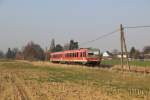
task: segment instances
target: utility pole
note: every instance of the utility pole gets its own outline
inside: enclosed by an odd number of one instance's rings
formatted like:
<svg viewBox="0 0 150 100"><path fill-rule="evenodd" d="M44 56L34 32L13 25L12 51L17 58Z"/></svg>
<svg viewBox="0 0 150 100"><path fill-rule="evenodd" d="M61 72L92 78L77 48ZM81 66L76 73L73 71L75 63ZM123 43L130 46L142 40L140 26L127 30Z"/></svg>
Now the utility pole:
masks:
<svg viewBox="0 0 150 100"><path fill-rule="evenodd" d="M46 52L45 57L45 61L47 61L48 56L47 55L48 51L47 53L47 46L46 48Z"/></svg>
<svg viewBox="0 0 150 100"><path fill-rule="evenodd" d="M130 67L128 57L128 53L126 44L124 34L123 32L123 39L124 45L126 56L127 65L129 69L130 72Z"/></svg>
<svg viewBox="0 0 150 100"><path fill-rule="evenodd" d="M123 27L121 23L120 28L120 37L121 49L121 67L123 71Z"/></svg>
<svg viewBox="0 0 150 100"><path fill-rule="evenodd" d="M128 69L129 67L129 71L130 71L130 67L128 57L128 53L126 44L124 34L124 29L122 25L121 23L120 28L121 38L120 36L121 44L121 66L123 71L123 49L125 49L126 58Z"/></svg>

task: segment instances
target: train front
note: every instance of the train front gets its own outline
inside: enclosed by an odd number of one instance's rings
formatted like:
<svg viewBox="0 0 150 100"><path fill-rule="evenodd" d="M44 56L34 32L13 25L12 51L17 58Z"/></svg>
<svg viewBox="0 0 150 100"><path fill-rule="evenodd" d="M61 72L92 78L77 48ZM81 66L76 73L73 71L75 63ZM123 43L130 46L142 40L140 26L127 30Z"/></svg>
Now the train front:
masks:
<svg viewBox="0 0 150 100"><path fill-rule="evenodd" d="M87 54L87 63L90 64L95 65L99 65L101 61L100 50L98 49L88 49Z"/></svg>

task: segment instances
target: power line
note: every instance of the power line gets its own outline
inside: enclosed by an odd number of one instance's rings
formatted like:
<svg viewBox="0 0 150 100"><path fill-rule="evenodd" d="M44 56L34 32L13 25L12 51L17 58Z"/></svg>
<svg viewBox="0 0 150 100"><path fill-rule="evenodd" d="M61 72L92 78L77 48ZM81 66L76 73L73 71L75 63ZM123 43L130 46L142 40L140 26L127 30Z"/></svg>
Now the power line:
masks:
<svg viewBox="0 0 150 100"><path fill-rule="evenodd" d="M103 38L111 35L121 30L118 29L116 30L115 30L109 33L107 33L98 37L98 38L92 40L86 41L88 42L81 43L81 45L85 45L96 41Z"/></svg>
<svg viewBox="0 0 150 100"><path fill-rule="evenodd" d="M139 26L127 27L129 26L125 27L124 28L128 29L141 28L150 28L149 24L148 26Z"/></svg>
<svg viewBox="0 0 150 100"><path fill-rule="evenodd" d="M85 45L96 41L102 39L115 33L121 30L118 29L116 30L115 30L109 33L107 33L103 35L96 38L97 39L90 40L80 44L81 45ZM142 28L150 28L150 26L148 25L144 25L146 26L137 26L127 27L129 26L122 27L125 29L129 29Z"/></svg>

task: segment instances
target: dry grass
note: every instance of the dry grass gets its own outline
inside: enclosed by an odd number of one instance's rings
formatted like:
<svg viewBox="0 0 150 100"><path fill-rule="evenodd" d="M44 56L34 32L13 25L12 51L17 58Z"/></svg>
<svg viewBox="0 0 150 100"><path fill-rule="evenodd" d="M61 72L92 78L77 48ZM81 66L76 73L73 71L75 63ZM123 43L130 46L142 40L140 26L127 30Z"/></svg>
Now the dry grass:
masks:
<svg viewBox="0 0 150 100"><path fill-rule="evenodd" d="M92 68L88 68L84 66L66 65L52 64L48 62L20 62L16 61L18 62L0 62L0 94L1 100L132 100L138 100L137 99L141 100L145 99L149 100L150 96L149 86L150 80L150 76L148 75L137 74L131 73L126 72L124 73L110 69Z"/></svg>

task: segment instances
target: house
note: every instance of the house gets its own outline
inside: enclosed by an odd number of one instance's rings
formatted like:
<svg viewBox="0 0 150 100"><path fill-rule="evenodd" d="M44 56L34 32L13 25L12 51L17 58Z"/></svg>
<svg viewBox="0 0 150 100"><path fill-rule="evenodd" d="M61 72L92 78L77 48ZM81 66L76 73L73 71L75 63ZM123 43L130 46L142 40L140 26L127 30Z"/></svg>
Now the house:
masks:
<svg viewBox="0 0 150 100"><path fill-rule="evenodd" d="M121 53L119 53L118 55L117 53L117 58L121 58ZM127 56L124 52L123 54L123 58L126 58Z"/></svg>
<svg viewBox="0 0 150 100"><path fill-rule="evenodd" d="M119 53L112 53L113 57L117 58L121 58L121 52L117 52ZM123 58L126 58L127 56L125 52L123 52ZM129 58L129 54L128 52L128 56Z"/></svg>
<svg viewBox="0 0 150 100"><path fill-rule="evenodd" d="M112 59L113 55L108 51L104 51L106 52L102 52L104 53L102 54L104 59Z"/></svg>
<svg viewBox="0 0 150 100"><path fill-rule="evenodd" d="M146 53L148 54L144 54L144 59L150 59L150 53Z"/></svg>

